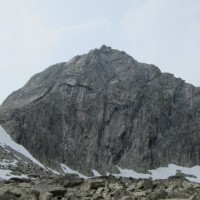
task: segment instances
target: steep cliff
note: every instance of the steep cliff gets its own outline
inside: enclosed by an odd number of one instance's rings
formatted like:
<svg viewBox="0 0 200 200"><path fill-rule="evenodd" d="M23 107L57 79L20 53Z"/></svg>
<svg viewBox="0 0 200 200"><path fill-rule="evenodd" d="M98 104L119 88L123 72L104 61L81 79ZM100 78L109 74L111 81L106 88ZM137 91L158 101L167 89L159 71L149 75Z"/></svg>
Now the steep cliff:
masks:
<svg viewBox="0 0 200 200"><path fill-rule="evenodd" d="M200 88L197 88L170 74L161 72L156 66L138 62L124 52L114 50L109 47L103 46L99 49L95 49L84 55L74 57L69 62L57 64L32 77L24 87L12 93L3 103L0 108L0 123L15 141L23 145L37 158L42 162L52 167L58 163L64 163L70 167L86 174L90 174L92 168L101 172L115 171L115 165L125 168L131 168L139 171L143 171L172 163L185 166L192 166L200 163Z"/></svg>

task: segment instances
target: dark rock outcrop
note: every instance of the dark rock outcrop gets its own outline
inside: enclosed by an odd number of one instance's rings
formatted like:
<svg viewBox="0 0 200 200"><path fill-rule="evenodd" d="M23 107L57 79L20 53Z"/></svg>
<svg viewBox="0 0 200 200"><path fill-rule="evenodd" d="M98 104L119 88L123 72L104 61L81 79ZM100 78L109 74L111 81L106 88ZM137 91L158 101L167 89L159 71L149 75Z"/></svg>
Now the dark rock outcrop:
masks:
<svg viewBox="0 0 200 200"><path fill-rule="evenodd" d="M45 164L54 167L55 163L64 163L70 167L86 174L90 174L92 168L102 172L115 170L115 165L125 168L131 168L139 171L143 171L172 163L185 166L200 165L200 89L184 82L183 80L167 73L163 73L155 66L137 62L126 53L103 46L99 49L95 49L84 55L75 57L68 62L54 65L32 77L24 87L12 93L3 103L0 108L0 123L15 141L23 145L37 158Z"/></svg>

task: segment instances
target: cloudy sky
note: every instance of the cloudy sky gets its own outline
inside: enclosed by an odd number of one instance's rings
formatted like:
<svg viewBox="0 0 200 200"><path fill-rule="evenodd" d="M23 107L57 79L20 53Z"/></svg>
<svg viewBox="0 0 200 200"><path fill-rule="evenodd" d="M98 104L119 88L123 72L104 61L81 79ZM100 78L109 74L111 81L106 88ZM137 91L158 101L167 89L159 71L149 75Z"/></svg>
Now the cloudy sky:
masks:
<svg viewBox="0 0 200 200"><path fill-rule="evenodd" d="M179 77L196 86L200 86L200 0L91 0L5 0L0 0L0 104L13 91L18 89L24 85L31 76L51 65L57 63L67 61L72 57L78 54L87 53L90 49L99 48L103 43L113 48L125 51L139 61L154 64L160 68L162 72L169 72Z"/></svg>

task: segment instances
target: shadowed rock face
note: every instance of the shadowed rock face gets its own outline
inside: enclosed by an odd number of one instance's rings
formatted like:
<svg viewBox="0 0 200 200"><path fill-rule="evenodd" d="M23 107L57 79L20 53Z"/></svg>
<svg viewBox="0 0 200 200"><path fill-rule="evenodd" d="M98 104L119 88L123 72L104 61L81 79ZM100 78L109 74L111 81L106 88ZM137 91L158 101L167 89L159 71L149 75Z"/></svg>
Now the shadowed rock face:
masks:
<svg viewBox="0 0 200 200"><path fill-rule="evenodd" d="M100 172L115 171L115 165L125 168L130 168L141 171L172 163L185 166L192 166L200 163L200 89L188 84L168 73L163 73L155 66L137 62L126 53L103 46L99 49L95 49L84 55L75 57L68 62L54 65L32 77L24 87L12 93L3 103L0 108L0 123L11 136L19 143L23 145L36 157L42 162L53 167L58 163L64 163L70 167L88 175L93 168Z"/></svg>

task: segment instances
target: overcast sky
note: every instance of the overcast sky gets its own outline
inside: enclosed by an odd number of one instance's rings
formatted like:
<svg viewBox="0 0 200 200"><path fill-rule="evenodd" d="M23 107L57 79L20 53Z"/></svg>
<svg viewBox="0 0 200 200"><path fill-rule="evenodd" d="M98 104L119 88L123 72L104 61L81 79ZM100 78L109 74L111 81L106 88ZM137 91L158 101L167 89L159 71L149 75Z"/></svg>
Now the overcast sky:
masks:
<svg viewBox="0 0 200 200"><path fill-rule="evenodd" d="M162 72L169 72L179 77L196 86L200 86L200 0L0 0L0 104L13 91L18 89L24 85L32 75L41 71L52 64L67 61L75 55L86 53L91 49L99 48L103 43L113 48L125 51L139 61L154 64L160 68Z"/></svg>

